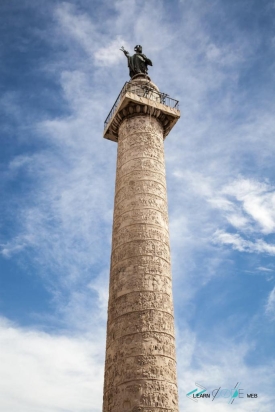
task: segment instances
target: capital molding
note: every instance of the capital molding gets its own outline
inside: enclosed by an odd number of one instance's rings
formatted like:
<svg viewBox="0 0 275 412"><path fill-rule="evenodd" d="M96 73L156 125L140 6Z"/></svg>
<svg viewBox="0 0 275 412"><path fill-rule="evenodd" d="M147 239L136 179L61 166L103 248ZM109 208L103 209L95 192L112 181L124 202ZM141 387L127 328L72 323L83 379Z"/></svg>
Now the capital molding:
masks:
<svg viewBox="0 0 275 412"><path fill-rule="evenodd" d="M117 142L118 138L119 128L124 119L135 116L149 116L154 117L159 121L163 128L163 135L165 139L180 117L180 111L176 108L170 107L154 99L155 100L140 96L127 90L122 96L117 106L108 122L105 126L103 137L110 140Z"/></svg>

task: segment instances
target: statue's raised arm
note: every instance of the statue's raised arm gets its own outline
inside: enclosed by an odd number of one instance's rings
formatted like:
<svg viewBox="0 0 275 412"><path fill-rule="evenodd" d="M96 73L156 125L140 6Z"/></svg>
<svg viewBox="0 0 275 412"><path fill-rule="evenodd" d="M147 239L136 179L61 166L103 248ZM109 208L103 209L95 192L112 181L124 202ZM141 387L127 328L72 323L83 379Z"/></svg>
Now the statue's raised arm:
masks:
<svg viewBox="0 0 275 412"><path fill-rule="evenodd" d="M129 70L129 74L131 78L136 75L139 74L148 74L148 65L151 66L153 65L151 60L147 58L143 53L142 55L142 47L141 45L137 45L134 49L136 53L132 56L130 56L128 51L124 49L123 45L120 50L124 52L125 56L127 57Z"/></svg>

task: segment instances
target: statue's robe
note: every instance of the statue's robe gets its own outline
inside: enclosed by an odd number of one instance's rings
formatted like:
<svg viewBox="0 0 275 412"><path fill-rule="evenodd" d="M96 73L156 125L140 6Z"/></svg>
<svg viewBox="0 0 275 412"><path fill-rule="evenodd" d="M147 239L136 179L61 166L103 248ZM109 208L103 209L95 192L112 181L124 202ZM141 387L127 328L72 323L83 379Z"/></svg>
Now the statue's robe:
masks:
<svg viewBox="0 0 275 412"><path fill-rule="evenodd" d="M151 60L147 58L144 54L140 53L137 53L132 56L127 55L128 61L129 73L131 78L135 75L141 73L146 74L148 73L148 69L147 67L148 65L152 66L152 64Z"/></svg>

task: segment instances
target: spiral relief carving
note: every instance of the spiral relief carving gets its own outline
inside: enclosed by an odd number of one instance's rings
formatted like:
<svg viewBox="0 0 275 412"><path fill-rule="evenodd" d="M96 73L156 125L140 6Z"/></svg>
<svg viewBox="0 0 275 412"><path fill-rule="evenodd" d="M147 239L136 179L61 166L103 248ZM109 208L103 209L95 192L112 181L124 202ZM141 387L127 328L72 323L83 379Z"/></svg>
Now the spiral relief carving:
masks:
<svg viewBox="0 0 275 412"><path fill-rule="evenodd" d="M120 112L119 121L116 125L118 132L118 151L112 247L108 317L103 412L178 412L173 307L171 283L170 255L167 202L163 143L164 131L164 117L160 111L146 106L133 105Z"/></svg>

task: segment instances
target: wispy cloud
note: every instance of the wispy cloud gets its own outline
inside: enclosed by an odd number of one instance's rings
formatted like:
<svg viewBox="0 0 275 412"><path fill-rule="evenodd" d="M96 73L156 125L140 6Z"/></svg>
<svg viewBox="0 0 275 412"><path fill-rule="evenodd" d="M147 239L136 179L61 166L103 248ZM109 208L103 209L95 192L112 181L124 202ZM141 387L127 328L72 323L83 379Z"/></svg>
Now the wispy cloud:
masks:
<svg viewBox="0 0 275 412"><path fill-rule="evenodd" d="M247 240L243 239L242 237L237 234L232 234L221 231L217 231L214 235L214 240L224 245L231 245L235 249L241 252L258 253L267 253L273 255L275 254L275 245L271 244L268 244L262 240L257 240L254 242Z"/></svg>
<svg viewBox="0 0 275 412"><path fill-rule="evenodd" d="M275 319L275 286L270 293L267 300L266 309L266 314L270 316L274 321Z"/></svg>
<svg viewBox="0 0 275 412"><path fill-rule="evenodd" d="M60 37L59 41L64 39L68 45L69 41L73 52L74 47L82 47L88 56L92 58L94 50L95 50L100 39L100 34L97 25L94 24L87 14L71 2L64 2L54 8L54 16L57 23L55 27L55 31L59 31ZM67 35L65 38L65 32Z"/></svg>
<svg viewBox="0 0 275 412"><path fill-rule="evenodd" d="M183 174L179 171L175 171L175 177L179 179L183 179L188 186L189 190L196 194L197 198L204 204L204 213L210 216L212 210L216 210L220 213L211 219L211 224L208 225L208 236L213 236L216 242L220 242L225 245L230 245L241 252L260 253L267 253L274 254L274 245L265 240L265 236L274 233L275 225L275 192L274 187L267 183L257 181L254 179L239 177L228 184L224 186L212 176L206 177L199 173L188 172ZM225 230L230 227L231 233ZM232 229L238 232L232 234Z"/></svg>
<svg viewBox="0 0 275 412"><path fill-rule="evenodd" d="M101 48L96 51L94 55L95 59L95 63L99 66L103 66L112 67L113 65L118 63L122 61L124 56L120 49L122 45L126 48L124 49L130 48L127 43L121 36L117 36L117 38L111 41L111 43L107 46Z"/></svg>
<svg viewBox="0 0 275 412"><path fill-rule="evenodd" d="M240 202L240 207L241 211L249 216L257 226L257 229L264 234L269 234L275 232L275 188L268 184L251 179L238 179L231 184L225 187L221 192L227 196L235 198L237 202Z"/></svg>

